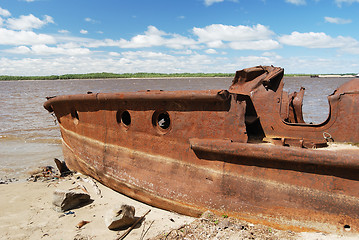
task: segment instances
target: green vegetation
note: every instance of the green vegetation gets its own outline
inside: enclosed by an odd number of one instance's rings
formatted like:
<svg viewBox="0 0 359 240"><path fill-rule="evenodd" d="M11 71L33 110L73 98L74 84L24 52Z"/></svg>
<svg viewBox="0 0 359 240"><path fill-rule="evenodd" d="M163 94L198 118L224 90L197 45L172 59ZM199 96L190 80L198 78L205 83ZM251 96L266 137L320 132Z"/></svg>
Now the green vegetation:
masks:
<svg viewBox="0 0 359 240"><path fill-rule="evenodd" d="M46 76L5 76L7 75L0 76L0 81L11 80L48 80L71 79L93 79L116 78L155 78L162 77L166 78L175 77L234 77L234 74L220 73L172 73L168 74L164 73L146 73L142 72L138 73L125 73L119 74L102 72L104 73L99 73L77 74L54 75Z"/></svg>
<svg viewBox="0 0 359 240"><path fill-rule="evenodd" d="M122 73L120 74L103 72L101 73L74 74L55 75L45 76L10 76L4 75L0 76L0 81L19 80L49 80L70 79L95 79L118 78L161 78L184 77L234 77L234 73L148 73L144 72L134 73ZM308 77L313 76L319 76L315 74L285 74L286 77L293 77L304 76ZM343 75L351 75L349 74L340 74Z"/></svg>

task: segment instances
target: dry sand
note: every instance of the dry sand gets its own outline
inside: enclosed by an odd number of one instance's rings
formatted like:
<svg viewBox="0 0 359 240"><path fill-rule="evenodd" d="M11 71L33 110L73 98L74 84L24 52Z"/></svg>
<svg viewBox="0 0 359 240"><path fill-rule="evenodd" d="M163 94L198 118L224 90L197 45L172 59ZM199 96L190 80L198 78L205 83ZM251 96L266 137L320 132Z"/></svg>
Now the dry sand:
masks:
<svg viewBox="0 0 359 240"><path fill-rule="evenodd" d="M90 204L80 208L71 210L74 214L65 215L54 210L52 205L53 193L56 189L67 190L76 187L78 181L75 175L58 181L48 182L19 182L0 185L1 194L0 197L1 210L0 219L0 239L90 239L116 239L118 231L114 231L108 230L104 222L104 217L108 210L115 206L119 206L123 203L135 206L136 212L136 217L140 217L150 209L151 211L139 228L133 230L125 239L141 239L141 235L144 229L148 231L143 239L153 237L164 231L168 231L173 228L177 228L186 223L193 221L193 218L151 207L147 205L126 197L98 183L97 184L101 191L103 196L102 198L96 194L91 184L85 182L81 182L86 188L94 201ZM75 227L82 220L91 222L79 229Z"/></svg>
<svg viewBox="0 0 359 240"><path fill-rule="evenodd" d="M100 197L90 183L81 181L88 191L94 201L90 204L76 209L71 210L74 214L65 215L54 210L52 205L53 193L56 189L68 190L78 186L79 178L87 178L78 174L73 176L55 180L34 182L22 181L6 184L0 184L1 193L0 198L0 239L85 239L116 239L126 231L111 231L105 226L104 217L109 209L115 206L119 206L123 203L134 206L136 210L136 217L140 217L149 210L152 210L146 217L144 221L128 234L124 239L359 239L359 235L331 235L323 233L298 233L277 230L267 226L255 225L240 220L219 216L208 215L199 219L192 218L152 207L129 198L102 185L97 183L103 197ZM90 222L79 229L75 226L83 220Z"/></svg>

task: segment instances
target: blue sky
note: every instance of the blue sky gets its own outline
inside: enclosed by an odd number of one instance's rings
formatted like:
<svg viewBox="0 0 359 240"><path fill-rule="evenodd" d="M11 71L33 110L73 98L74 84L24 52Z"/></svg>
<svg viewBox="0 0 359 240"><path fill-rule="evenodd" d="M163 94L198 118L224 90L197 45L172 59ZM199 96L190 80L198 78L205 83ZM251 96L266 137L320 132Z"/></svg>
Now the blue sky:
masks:
<svg viewBox="0 0 359 240"><path fill-rule="evenodd" d="M359 73L359 0L151 0L0 0L0 75L42 75L76 73L105 72L123 73L128 72L219 72L232 73L243 68L259 65L271 65L283 67L286 73Z"/></svg>

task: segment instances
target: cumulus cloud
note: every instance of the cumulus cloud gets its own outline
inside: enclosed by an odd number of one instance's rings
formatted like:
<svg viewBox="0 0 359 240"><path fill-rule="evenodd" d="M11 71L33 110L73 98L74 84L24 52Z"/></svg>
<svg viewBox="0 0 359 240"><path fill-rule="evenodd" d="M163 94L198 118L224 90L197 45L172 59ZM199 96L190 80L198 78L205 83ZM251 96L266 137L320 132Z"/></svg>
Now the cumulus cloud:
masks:
<svg viewBox="0 0 359 240"><path fill-rule="evenodd" d="M171 55L160 52L146 51L129 51L121 53L123 56L128 59L148 59L165 60L173 60L175 57Z"/></svg>
<svg viewBox="0 0 359 240"><path fill-rule="evenodd" d="M182 55L190 55L194 53L195 52L189 49L181 51L172 51L172 53Z"/></svg>
<svg viewBox="0 0 359 240"><path fill-rule="evenodd" d="M70 48L55 46L57 47L50 47L46 45L42 44L40 45L35 45L31 47L21 46L16 47L12 49L4 50L4 52L12 53L17 54L24 54L45 55L67 55L71 56L80 55L85 55L90 54L90 50L85 48Z"/></svg>
<svg viewBox="0 0 359 240"><path fill-rule="evenodd" d="M209 6L215 3L223 2L225 0L204 0L204 4L207 6Z"/></svg>
<svg viewBox="0 0 359 240"><path fill-rule="evenodd" d="M304 0L284 0L288 3L290 3L296 5L306 5L306 1Z"/></svg>
<svg viewBox="0 0 359 240"><path fill-rule="evenodd" d="M117 57L122 55L121 54L117 52L110 52L108 54L111 56Z"/></svg>
<svg viewBox="0 0 359 240"><path fill-rule="evenodd" d="M31 49L25 46L20 46L10 49L3 50L3 52L11 53L16 54L29 54L31 53Z"/></svg>
<svg viewBox="0 0 359 240"><path fill-rule="evenodd" d="M277 65L275 61L272 58L264 56L242 56L237 59L238 64L239 64L242 66L248 67L252 66L263 65Z"/></svg>
<svg viewBox="0 0 359 240"><path fill-rule="evenodd" d="M166 54L152 52L138 51L136 52L125 52L126 56L119 57L105 56L98 57L91 55L65 56L31 58L11 59L2 57L0 60L0 75L46 75L70 73L99 72L130 72L199 72L228 71L223 64L217 64L218 68L216 69L211 65L217 62L206 55L201 55L197 54L188 56L173 56Z"/></svg>
<svg viewBox="0 0 359 240"><path fill-rule="evenodd" d="M121 39L117 40L113 39L108 39L98 40L87 38L78 38L62 36L57 36L58 41L72 41L77 42L81 45L88 48L109 47L116 47L128 49L159 47L163 47L180 50L181 49L202 49L206 47L210 49L221 48L231 48L237 50L269 50L276 49L281 47L278 41L275 40L276 36L270 29L260 24L253 26L234 26L218 24L214 24L203 28L193 28L194 37L188 37L172 33L167 33L152 26L148 26L147 30L143 34L139 34L129 39Z"/></svg>
<svg viewBox="0 0 359 240"><path fill-rule="evenodd" d="M208 49L204 51L208 54L217 54L218 52L214 49Z"/></svg>
<svg viewBox="0 0 359 240"><path fill-rule="evenodd" d="M277 41L270 39L266 40L250 41L231 42L227 45L233 49L238 50L270 50L280 48L280 44Z"/></svg>
<svg viewBox="0 0 359 240"><path fill-rule="evenodd" d="M337 24L348 24L352 22L352 20L348 19L337 18L331 17L324 17L325 22Z"/></svg>
<svg viewBox="0 0 359 240"><path fill-rule="evenodd" d="M54 23L53 19L51 16L45 15L43 20L41 20L33 15L32 14L25 16L23 15L18 18L10 18L6 20L6 26L11 29L16 30L27 30L38 29L49 23Z"/></svg>
<svg viewBox="0 0 359 240"><path fill-rule="evenodd" d="M194 47L194 49L197 42L190 38L185 37L178 34L169 34L165 32L160 30L153 26L149 26L147 30L144 34L140 34L135 36L129 40L124 39L116 40L110 39L98 40L90 41L85 44L86 47L101 47L105 46L109 47L132 48L147 48L152 47L163 46L174 49L182 49L186 47Z"/></svg>
<svg viewBox="0 0 359 240"><path fill-rule="evenodd" d="M56 42L55 38L49 35L45 34L37 34L31 31L16 31L3 28L0 28L0 45L25 45L46 44L52 44L56 43Z"/></svg>
<svg viewBox="0 0 359 240"><path fill-rule="evenodd" d="M199 28L193 27L193 33L199 37L199 41L203 42L222 41L241 41L260 40L267 39L275 34L265 26L258 24L252 27L248 26L240 25L236 26L217 24L213 24L203 28Z"/></svg>
<svg viewBox="0 0 359 240"><path fill-rule="evenodd" d="M0 7L0 16L7 17L11 16L11 13L7 10Z"/></svg>
<svg viewBox="0 0 359 240"><path fill-rule="evenodd" d="M86 22L93 23L98 23L98 21L93 19L89 17L87 17L84 19Z"/></svg>
<svg viewBox="0 0 359 240"><path fill-rule="evenodd" d="M359 0L335 0L336 4L339 6L340 6L344 3L349 4L349 5L353 3L359 3Z"/></svg>
<svg viewBox="0 0 359 240"><path fill-rule="evenodd" d="M58 32L63 34L67 34L70 32L68 30L62 29L60 30L58 30Z"/></svg>
<svg viewBox="0 0 359 240"><path fill-rule="evenodd" d="M350 37L346 37L340 36L334 38L322 32L313 32L305 33L293 32L289 35L286 35L279 37L279 41L284 44L288 45L305 47L310 48L341 48L346 47L358 45L358 41Z"/></svg>
<svg viewBox="0 0 359 240"><path fill-rule="evenodd" d="M265 26L258 24L252 27L242 25L236 26L217 24L213 24L202 28L193 28L193 32L198 38L200 43L205 43L208 47L213 48L218 48L228 46L234 49L241 50L269 50L274 49L280 47L279 43L272 39L274 33ZM227 45L226 42L230 42Z"/></svg>
<svg viewBox="0 0 359 240"><path fill-rule="evenodd" d="M80 32L82 34L88 34L88 31L83 29L81 29Z"/></svg>

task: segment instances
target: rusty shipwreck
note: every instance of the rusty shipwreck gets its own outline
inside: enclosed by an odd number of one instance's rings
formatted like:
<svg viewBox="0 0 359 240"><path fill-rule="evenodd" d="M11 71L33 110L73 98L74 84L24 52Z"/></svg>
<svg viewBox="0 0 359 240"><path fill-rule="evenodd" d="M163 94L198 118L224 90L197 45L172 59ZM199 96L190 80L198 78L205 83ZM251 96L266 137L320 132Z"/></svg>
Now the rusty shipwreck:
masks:
<svg viewBox="0 0 359 240"><path fill-rule="evenodd" d="M69 168L91 176L108 186L133 198L154 206L188 215L197 216L206 210L238 217L253 221L273 224L294 229L315 229L328 231L349 228L359 233L359 130L359 79L354 79L339 87L328 98L330 112L326 121L320 124L307 124L302 120L302 104L304 89L290 94L283 90L283 69L271 66L260 66L237 71L229 90L183 91L145 91L121 93L93 93L52 97L43 106L50 112L55 112L61 130L64 158ZM346 143L341 147L336 147L332 143Z"/></svg>

